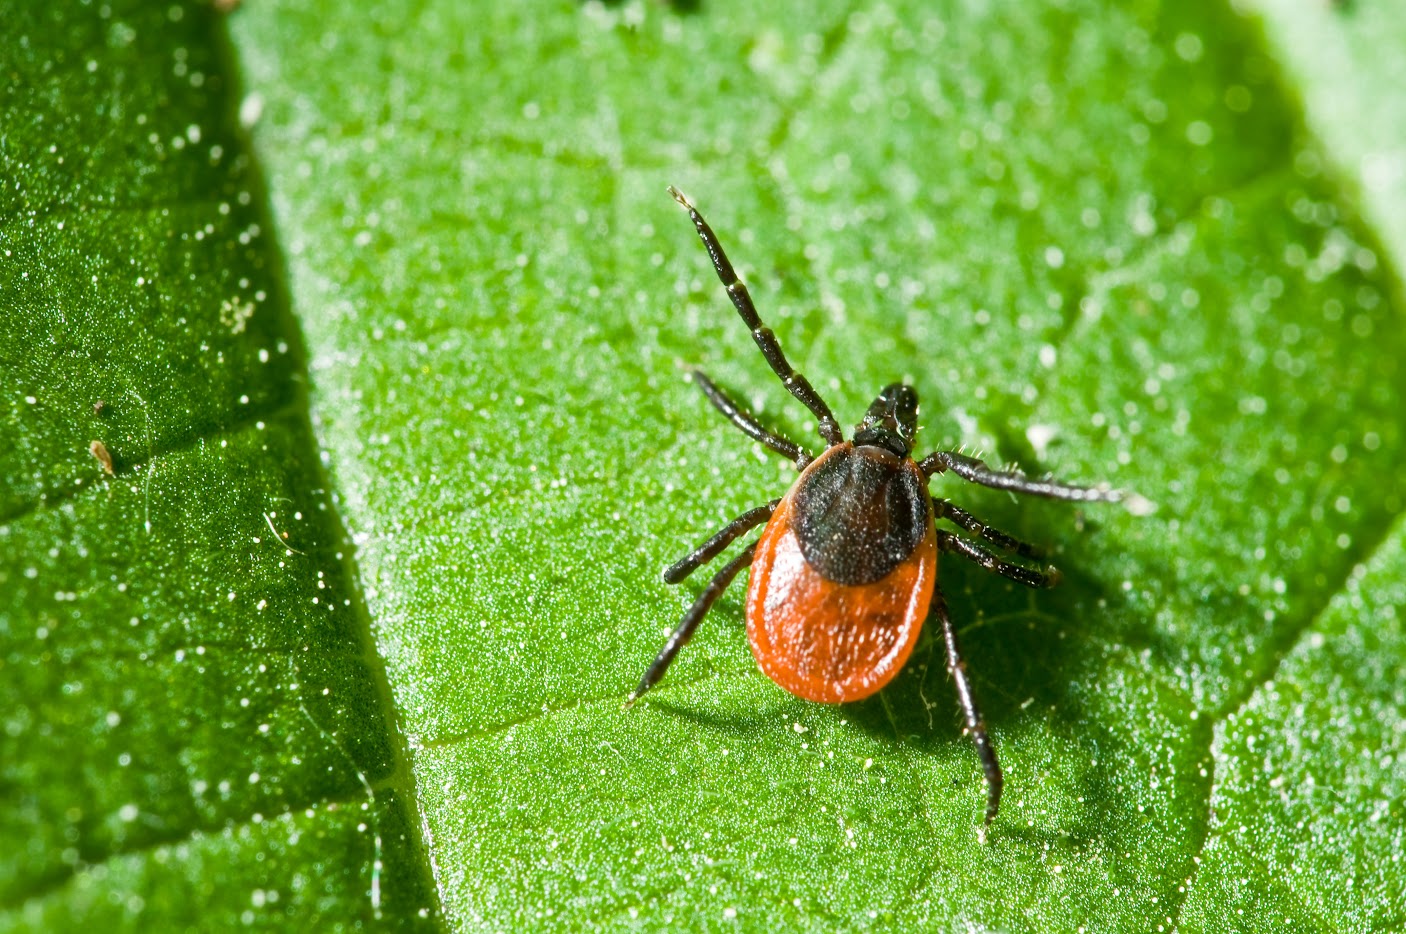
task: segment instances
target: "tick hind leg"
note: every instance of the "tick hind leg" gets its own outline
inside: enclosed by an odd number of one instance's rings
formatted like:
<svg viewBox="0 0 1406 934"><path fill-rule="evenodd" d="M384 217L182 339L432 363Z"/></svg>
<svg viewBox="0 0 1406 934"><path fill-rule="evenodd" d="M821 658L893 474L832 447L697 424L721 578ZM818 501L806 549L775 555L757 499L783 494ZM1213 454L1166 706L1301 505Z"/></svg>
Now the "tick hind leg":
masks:
<svg viewBox="0 0 1406 934"><path fill-rule="evenodd" d="M720 280L739 314L751 331L754 340L767 362L791 394L809 408L819 421L819 433L829 446L839 444L844 440L839 425L828 406L804 376L789 364L774 333L762 323L744 283L740 281L715 234L699 212L679 190L670 185L668 192L686 210L707 250Z"/></svg>
<svg viewBox="0 0 1406 934"><path fill-rule="evenodd" d="M689 554L664 571L662 576L665 583L676 584L684 580L696 569L712 560L739 537L769 519L781 501L779 498L747 511L730 522Z"/></svg>
<svg viewBox="0 0 1406 934"><path fill-rule="evenodd" d="M627 698L626 707L630 706L661 679L678 653L691 637L694 631L715 602L727 588L742 568L749 566L753 559L757 542L754 541L720 571L700 594L681 620L656 658L646 671L638 686Z"/></svg>
<svg viewBox="0 0 1406 934"><path fill-rule="evenodd" d="M983 771L987 788L987 802L984 825L989 826L996 817L1003 788L1003 774L972 688L966 665L958 643L955 629L941 594L934 593L932 606L941 623L948 661L948 668L953 680L963 714L967 731L974 741ZM985 837L984 826L979 833L983 841Z"/></svg>
<svg viewBox="0 0 1406 934"><path fill-rule="evenodd" d="M813 458L797 443L772 432L760 424L752 414L738 404L701 371L695 369L692 373L693 379L710 402L737 427L750 437L793 461L799 471L804 469Z"/></svg>

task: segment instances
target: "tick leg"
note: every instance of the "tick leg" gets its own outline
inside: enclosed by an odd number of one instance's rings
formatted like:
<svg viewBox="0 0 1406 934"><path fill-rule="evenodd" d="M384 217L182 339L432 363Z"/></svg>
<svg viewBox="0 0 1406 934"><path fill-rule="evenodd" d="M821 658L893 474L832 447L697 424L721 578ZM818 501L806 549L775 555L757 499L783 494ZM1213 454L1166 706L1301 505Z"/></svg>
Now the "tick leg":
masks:
<svg viewBox="0 0 1406 934"><path fill-rule="evenodd" d="M740 570L752 562L757 542L754 541L720 571L700 594L685 614L659 654L647 670L636 689L627 697L626 706L630 706L661 679L679 651L688 642L696 628L715 602L727 588Z"/></svg>
<svg viewBox="0 0 1406 934"><path fill-rule="evenodd" d="M813 458L797 444L770 431L760 424L751 413L742 408L700 370L693 370L692 375L695 382L711 403L737 427L750 437L793 461L799 471L805 468Z"/></svg>
<svg viewBox="0 0 1406 934"><path fill-rule="evenodd" d="M946 518L966 531L979 536L994 545L1025 557L1040 559L1044 557L1044 550L1037 546L1023 541L985 524L970 513L945 500L933 500L935 518Z"/></svg>
<svg viewBox="0 0 1406 934"><path fill-rule="evenodd" d="M1062 576L1056 568L1037 570L1003 561L994 554L956 535L939 530L936 534L938 550L958 554L988 570L1028 586L1040 588L1051 587L1058 583Z"/></svg>
<svg viewBox="0 0 1406 934"><path fill-rule="evenodd" d="M966 663L961 654L954 627L941 594L934 593L933 606L941 622L948 660L948 668L953 678L959 701L965 720L967 732L972 736L983 770L987 787L987 805L985 815L985 825L990 825L996 816L1003 787L1003 774L986 728L985 722L975 698L967 671Z"/></svg>
<svg viewBox="0 0 1406 934"><path fill-rule="evenodd" d="M685 557L678 561L663 572L663 580L670 584L680 583L699 567L713 559L744 533L768 520L780 503L779 497L766 504L753 508L734 519Z"/></svg>
<svg viewBox="0 0 1406 934"><path fill-rule="evenodd" d="M668 191L677 202L685 208L708 252L720 280L739 314L751 331L753 338L767 362L789 391L815 415L819 422L819 433L829 446L839 444L844 440L839 425L828 406L803 375L794 370L787 360L773 332L763 325L744 283L740 281L716 236L699 212L679 190L670 185Z"/></svg>
<svg viewBox="0 0 1406 934"><path fill-rule="evenodd" d="M918 464L926 477L949 470L966 480L996 489L1060 500L1085 502L1092 501L1116 502L1124 499L1126 494L1105 484L1093 487L1088 487L1066 484L1049 478L1033 479L1018 471L997 471L977 458L948 451L941 451L928 455Z"/></svg>

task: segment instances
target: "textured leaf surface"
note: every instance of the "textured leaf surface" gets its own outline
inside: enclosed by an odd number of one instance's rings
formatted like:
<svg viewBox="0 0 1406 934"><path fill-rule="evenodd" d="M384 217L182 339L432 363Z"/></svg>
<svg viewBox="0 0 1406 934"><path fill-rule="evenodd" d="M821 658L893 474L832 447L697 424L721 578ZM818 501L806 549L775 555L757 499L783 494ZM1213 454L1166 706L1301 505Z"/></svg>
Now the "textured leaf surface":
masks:
<svg viewBox="0 0 1406 934"><path fill-rule="evenodd" d="M1242 909L1364 931L1401 911L1403 894L1384 877L1315 916L1276 863L1303 848L1383 865L1400 856L1400 836L1357 833L1369 816L1400 826L1402 726L1387 693L1352 733L1325 732L1375 665L1400 666L1399 641L1340 642L1328 670L1311 677L1291 661L1315 645L1334 603L1402 570L1387 531L1402 505L1399 291L1384 251L1333 185L1252 25L1216 8L971 6L784 7L765 15L710 3L690 16L648 5L464 9L449 3L377 9L262 7L235 21L236 44L265 108L257 133L310 342L317 404L406 730L447 916L458 928L773 927L853 929L965 924L1019 930L1221 928ZM811 431L757 359L664 185L688 190L721 233L795 361L851 420L880 384L903 377L927 400L927 443L969 446L1072 478L1107 479L1155 498L1155 517L1013 502L942 481L940 491L1028 537L1062 542L1063 589L1031 596L952 563L942 572L1009 775L1005 810L986 847L974 833L982 792L972 752L956 729L939 647L921 645L911 673L876 700L839 709L792 700L756 674L740 632L739 597L727 597L646 705L623 713L619 704L698 585L670 592L657 570L729 517L784 490L788 473L727 428L680 377L698 363L796 437ZM1290 771L1258 778L1239 752L1247 719L1289 679L1311 694L1340 677L1348 694L1311 708L1342 808L1307 827ZM1280 839L1286 855L1238 851L1233 813ZM1281 746L1311 726L1266 712ZM1343 768L1370 747L1380 767Z"/></svg>
<svg viewBox="0 0 1406 934"><path fill-rule="evenodd" d="M237 132L230 84L219 58L218 28L206 8L136 3L101 7L5 3L1 62L0 227L0 631L0 926L50 931L228 929L243 925L335 929L375 920L374 885L382 888L381 918L413 921L434 902L417 866L384 691L308 421L301 349L283 297L254 175ZM89 449L96 440L111 455L111 476Z"/></svg>
<svg viewBox="0 0 1406 934"><path fill-rule="evenodd" d="M53 8L1 2L0 195L0 664L1 926L44 930L368 926L430 924L439 905L451 929L1152 930L1393 930L1406 924L1404 644L1402 231L1392 31L1381 10L1253 3L1263 21L1207 5L850 5L462 4L247 4L224 30L204 5ZM1003 811L985 846L975 838L984 792L935 640L921 642L909 671L876 699L835 709L792 699L758 674L743 639L740 592L726 596L655 693L629 712L619 706L704 578L666 588L657 572L729 518L784 491L793 474L720 420L683 376L699 364L781 430L813 444L813 427L764 368L664 185L689 192L716 227L788 353L851 423L882 384L905 378L924 399L924 447L962 446L1073 480L1107 480L1153 498L1156 514L1022 502L942 477L933 488L1010 532L1055 545L1065 584L1033 595L950 560L941 575L1008 776ZM235 112L252 122L259 169L248 160ZM88 451L95 438L113 453L114 477Z"/></svg>

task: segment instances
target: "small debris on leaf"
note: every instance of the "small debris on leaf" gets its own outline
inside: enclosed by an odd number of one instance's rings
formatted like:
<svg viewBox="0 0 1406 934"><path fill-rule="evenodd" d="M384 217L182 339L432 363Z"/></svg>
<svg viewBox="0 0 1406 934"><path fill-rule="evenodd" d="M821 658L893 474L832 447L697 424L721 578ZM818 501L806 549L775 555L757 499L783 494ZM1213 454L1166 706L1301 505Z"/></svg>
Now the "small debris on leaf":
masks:
<svg viewBox="0 0 1406 934"><path fill-rule="evenodd" d="M97 459L106 473L110 476L114 476L115 474L112 456L103 442L98 440L94 440L90 442L89 449L90 453Z"/></svg>

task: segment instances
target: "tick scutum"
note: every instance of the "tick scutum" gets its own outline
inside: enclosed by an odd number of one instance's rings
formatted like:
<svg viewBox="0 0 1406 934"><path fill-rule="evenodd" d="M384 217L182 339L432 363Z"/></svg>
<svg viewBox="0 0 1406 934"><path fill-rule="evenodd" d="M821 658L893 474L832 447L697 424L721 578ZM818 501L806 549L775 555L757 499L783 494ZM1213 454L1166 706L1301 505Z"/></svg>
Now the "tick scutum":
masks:
<svg viewBox="0 0 1406 934"><path fill-rule="evenodd" d="M856 586L881 580L911 555L928 531L931 507L923 476L911 460L901 458L882 447L846 443L831 448L805 471L794 492L792 526L806 561L825 579L838 584Z"/></svg>

